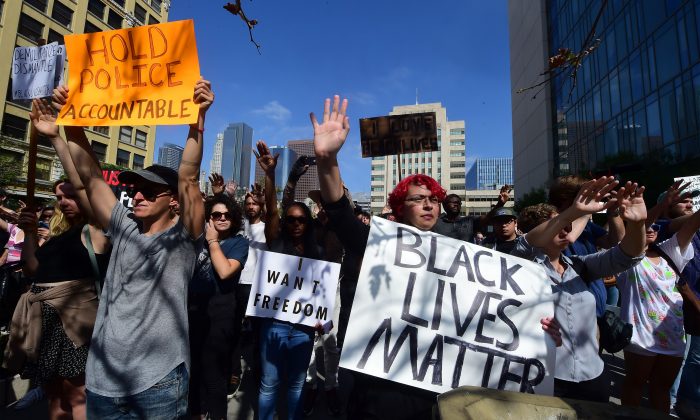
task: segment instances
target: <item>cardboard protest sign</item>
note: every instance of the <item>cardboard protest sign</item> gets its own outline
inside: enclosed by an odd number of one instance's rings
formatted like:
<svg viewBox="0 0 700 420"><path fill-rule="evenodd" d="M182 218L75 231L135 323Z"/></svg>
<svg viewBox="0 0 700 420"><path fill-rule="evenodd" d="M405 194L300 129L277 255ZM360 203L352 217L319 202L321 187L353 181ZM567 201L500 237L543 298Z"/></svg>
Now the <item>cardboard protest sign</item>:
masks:
<svg viewBox="0 0 700 420"><path fill-rule="evenodd" d="M379 218L373 218L345 339L340 365L351 370L440 393L465 385L552 395L555 360L555 346L553 341L541 328L540 319L554 314L551 287L543 269L535 263L474 245Z"/></svg>
<svg viewBox="0 0 700 420"><path fill-rule="evenodd" d="M692 201L693 203L693 211L696 212L700 209L700 175L695 175L697 176L681 177L674 178L674 181L682 180L684 184L685 183L690 182L690 185L686 188L684 192L688 192L693 193Z"/></svg>
<svg viewBox="0 0 700 420"><path fill-rule="evenodd" d="M437 131L435 112L386 116L360 119L360 126L362 157L369 157L432 151L438 150Z"/></svg>
<svg viewBox="0 0 700 420"><path fill-rule="evenodd" d="M27 100L51 96L52 92L60 78L62 74L65 57L65 48L56 42L47 45L32 47L16 47L13 54L12 69L12 99Z"/></svg>
<svg viewBox="0 0 700 420"><path fill-rule="evenodd" d="M267 317L298 324L313 326L319 323L329 329L335 307L336 294L341 264L307 258L298 257L269 251L260 251L258 255L257 266L246 312L247 316Z"/></svg>
<svg viewBox="0 0 700 420"><path fill-rule="evenodd" d="M189 124L197 122L198 106L193 103L193 89L200 76L193 21L187 20L109 31L65 36L69 64L69 97L57 120L57 124L87 126L173 124Z"/></svg>

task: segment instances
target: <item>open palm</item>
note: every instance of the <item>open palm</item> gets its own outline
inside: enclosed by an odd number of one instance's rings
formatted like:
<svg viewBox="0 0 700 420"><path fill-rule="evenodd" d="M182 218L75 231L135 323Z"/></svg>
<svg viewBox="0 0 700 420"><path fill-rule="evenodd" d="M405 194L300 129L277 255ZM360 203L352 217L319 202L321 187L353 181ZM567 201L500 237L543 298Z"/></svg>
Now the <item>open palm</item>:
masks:
<svg viewBox="0 0 700 420"><path fill-rule="evenodd" d="M613 200L606 202L602 201L609 197L611 190L617 185L618 181L614 180L614 177L603 177L586 182L581 188L573 204L574 207L579 211L586 214L592 214L606 209L614 204Z"/></svg>
<svg viewBox="0 0 700 420"><path fill-rule="evenodd" d="M260 166L265 173L273 175L276 167L277 161L279 154L273 156L265 142L262 140L257 141L257 152L253 151Z"/></svg>
<svg viewBox="0 0 700 420"><path fill-rule="evenodd" d="M51 138L59 135L59 129L56 123L56 117L52 111L51 106L43 99L33 99L33 108L30 114L30 118L38 133Z"/></svg>
<svg viewBox="0 0 700 420"><path fill-rule="evenodd" d="M638 187L637 183L627 182L625 186L621 187L617 194L619 204L620 214L623 219L630 222L638 222L646 220L647 216L647 212L646 205L643 198L643 194L645 187Z"/></svg>
<svg viewBox="0 0 700 420"><path fill-rule="evenodd" d="M333 101L333 108L330 107L330 99L326 99L324 105L323 123L319 124L313 112L309 115L314 129L314 149L316 156L321 158L335 156L343 146L349 132L349 120L346 115L348 102L345 98L341 106L339 96L335 95Z"/></svg>

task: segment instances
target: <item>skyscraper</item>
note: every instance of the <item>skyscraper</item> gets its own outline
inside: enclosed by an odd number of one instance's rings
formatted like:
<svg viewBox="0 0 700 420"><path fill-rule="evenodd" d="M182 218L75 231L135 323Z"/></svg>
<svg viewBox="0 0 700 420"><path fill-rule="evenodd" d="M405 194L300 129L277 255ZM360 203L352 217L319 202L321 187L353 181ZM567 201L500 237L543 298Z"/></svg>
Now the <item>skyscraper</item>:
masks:
<svg viewBox="0 0 700 420"><path fill-rule="evenodd" d="M240 122L238 123L231 123L225 130L223 134L221 161L221 174L226 182L231 181L235 182L240 186L248 186L250 178L252 146L253 129L245 123Z"/></svg>
<svg viewBox="0 0 700 420"><path fill-rule="evenodd" d="M159 149L158 164L171 168L177 171L179 167L184 149L183 147L173 144L169 143L165 143Z"/></svg>
<svg viewBox="0 0 700 420"><path fill-rule="evenodd" d="M311 165L305 174L300 179L297 184L295 192L295 201L302 201L308 197L308 191L319 189L318 173L317 166ZM289 148L295 152L299 156L314 156L313 140L290 140L287 144Z"/></svg>
<svg viewBox="0 0 700 420"><path fill-rule="evenodd" d="M275 170L275 185L278 197L278 200L281 200L283 190L287 182L289 173L298 156L294 150L286 146L269 146L270 152L273 156L279 153L279 156ZM260 182L260 185L264 187L264 181L265 175L257 161L256 160L254 182Z"/></svg>
<svg viewBox="0 0 700 420"><path fill-rule="evenodd" d="M467 172L466 184L467 190L496 190L506 184L512 185L512 158L478 158L473 164Z"/></svg>
<svg viewBox="0 0 700 420"><path fill-rule="evenodd" d="M220 174L222 169L221 170L222 157L223 137L223 133L218 133L217 136L211 161L210 162L210 169L209 173L211 174L216 173Z"/></svg>
<svg viewBox="0 0 700 420"><path fill-rule="evenodd" d="M557 55L560 48L568 48L574 55L585 49L592 49L581 61L574 80L570 70L563 71L540 88L512 96L514 180L520 195L542 186L555 177L566 174L594 174L601 173L628 174L638 180L668 186L673 175L658 176L666 166L677 176L687 169L696 173L700 162L700 102L697 95L700 90L700 1L633 1L627 0L603 2L592 0L568 1L555 0L549 1L509 0L511 83L513 92L544 80L539 74L549 68L548 58ZM595 34L590 44L581 46L590 32Z"/></svg>
<svg viewBox="0 0 700 420"><path fill-rule="evenodd" d="M400 180L409 175L416 174L425 174L434 178L450 193L455 193L464 199L466 174L465 165L465 124L464 120L456 121L448 121L446 109L442 107L441 103L429 103L394 107L390 115L399 115L428 112L436 112L438 144L439 151L419 153L412 153L399 155L401 166L401 173L399 178L397 159L396 155L373 157L371 163L371 213L378 214L387 202L387 196Z"/></svg>

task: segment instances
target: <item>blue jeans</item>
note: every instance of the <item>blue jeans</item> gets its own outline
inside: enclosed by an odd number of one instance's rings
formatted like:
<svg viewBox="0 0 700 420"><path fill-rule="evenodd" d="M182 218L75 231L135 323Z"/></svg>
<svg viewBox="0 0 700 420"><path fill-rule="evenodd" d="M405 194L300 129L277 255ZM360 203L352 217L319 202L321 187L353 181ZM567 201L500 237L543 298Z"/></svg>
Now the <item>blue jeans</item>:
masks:
<svg viewBox="0 0 700 420"><path fill-rule="evenodd" d="M681 378L677 393L676 406L676 411L683 418L698 418L700 415L700 336L690 336L690 344L681 375Z"/></svg>
<svg viewBox="0 0 700 420"><path fill-rule="evenodd" d="M312 328L305 326L268 319L262 319L260 324L261 370L261 379L258 408L258 415L260 420L272 420L275 410L277 395L281 378L286 376L288 384L287 389L288 419L300 419L302 415L302 406L300 402L307 369L313 348L313 341L314 333Z"/></svg>
<svg viewBox="0 0 700 420"><path fill-rule="evenodd" d="M618 288L614 285L612 286L606 287L607 296L606 305L614 306L618 306L620 293Z"/></svg>
<svg viewBox="0 0 700 420"><path fill-rule="evenodd" d="M137 394L124 397L106 397L87 390L87 418L105 420L147 419L152 420L185 419L187 412L188 388L189 377L185 364L180 364L161 380L150 388Z"/></svg>

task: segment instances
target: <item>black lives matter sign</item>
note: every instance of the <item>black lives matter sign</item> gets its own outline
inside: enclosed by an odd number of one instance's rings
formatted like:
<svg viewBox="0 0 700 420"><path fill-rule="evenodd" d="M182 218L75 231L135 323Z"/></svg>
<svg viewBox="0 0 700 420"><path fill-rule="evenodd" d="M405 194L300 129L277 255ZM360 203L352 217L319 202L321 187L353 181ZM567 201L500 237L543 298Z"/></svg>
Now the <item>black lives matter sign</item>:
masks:
<svg viewBox="0 0 700 420"><path fill-rule="evenodd" d="M438 151L436 116L434 112L386 116L360 119L360 127L362 154L363 157L371 157L421 152Z"/></svg>

